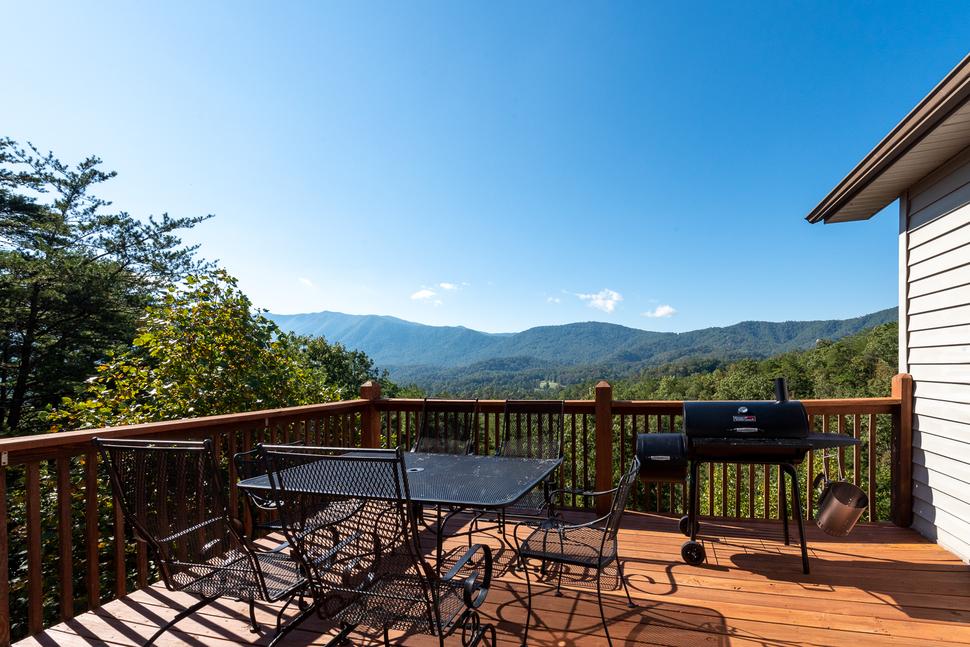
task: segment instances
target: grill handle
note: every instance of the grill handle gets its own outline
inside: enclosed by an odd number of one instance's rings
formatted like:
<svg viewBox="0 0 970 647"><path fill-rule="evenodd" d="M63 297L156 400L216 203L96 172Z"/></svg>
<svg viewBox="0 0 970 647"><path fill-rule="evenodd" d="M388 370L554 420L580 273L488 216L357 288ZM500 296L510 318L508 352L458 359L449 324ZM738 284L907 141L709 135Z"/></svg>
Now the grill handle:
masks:
<svg viewBox="0 0 970 647"><path fill-rule="evenodd" d="M776 400L779 402L787 402L789 399L789 393L787 385L787 381L785 377L779 377L774 379L774 388Z"/></svg>
<svg viewBox="0 0 970 647"><path fill-rule="evenodd" d="M743 434L752 433L759 433L763 432L763 429L756 427L733 427L735 428L730 428L726 431L737 433L745 433Z"/></svg>

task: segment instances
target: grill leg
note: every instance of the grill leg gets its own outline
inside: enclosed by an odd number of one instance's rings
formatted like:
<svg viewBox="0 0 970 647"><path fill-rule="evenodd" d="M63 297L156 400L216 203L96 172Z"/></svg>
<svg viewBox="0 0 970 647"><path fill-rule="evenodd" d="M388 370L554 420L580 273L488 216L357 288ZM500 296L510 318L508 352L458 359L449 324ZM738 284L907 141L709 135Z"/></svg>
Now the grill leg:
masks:
<svg viewBox="0 0 970 647"><path fill-rule="evenodd" d="M691 461L689 478L690 480L688 491L688 522L690 530L690 541L696 541L698 528L697 517L699 516L698 477L700 461Z"/></svg>
<svg viewBox="0 0 970 647"><path fill-rule="evenodd" d="M786 469L780 467L779 472L779 484L780 488L779 493L780 515L783 526L784 539L785 545L790 545L790 538L788 520L788 504L787 489L785 479L788 474Z"/></svg>
<svg viewBox="0 0 970 647"><path fill-rule="evenodd" d="M805 539L801 500L797 475L794 466L787 464L782 467L788 474L792 481L793 501L794 512L798 527L801 549L803 572L806 575L810 573L806 541Z"/></svg>

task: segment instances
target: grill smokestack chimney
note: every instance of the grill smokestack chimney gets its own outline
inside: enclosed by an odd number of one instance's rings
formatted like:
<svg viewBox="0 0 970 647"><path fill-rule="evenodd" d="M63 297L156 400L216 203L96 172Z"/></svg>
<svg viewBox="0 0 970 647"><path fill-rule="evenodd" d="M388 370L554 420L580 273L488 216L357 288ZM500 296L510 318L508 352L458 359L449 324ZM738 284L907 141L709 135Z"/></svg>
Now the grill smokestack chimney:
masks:
<svg viewBox="0 0 970 647"><path fill-rule="evenodd" d="M789 393L786 378L784 377L779 377L774 379L774 388L776 400L779 402L787 402L789 399Z"/></svg>

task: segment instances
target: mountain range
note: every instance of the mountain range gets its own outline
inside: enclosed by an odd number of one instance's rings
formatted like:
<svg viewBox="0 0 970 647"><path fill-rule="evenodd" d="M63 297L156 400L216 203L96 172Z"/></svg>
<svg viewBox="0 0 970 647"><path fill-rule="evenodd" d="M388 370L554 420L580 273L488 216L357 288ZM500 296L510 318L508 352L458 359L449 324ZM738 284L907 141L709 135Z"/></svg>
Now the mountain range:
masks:
<svg viewBox="0 0 970 647"><path fill-rule="evenodd" d="M484 385L514 381L519 384L547 381L558 383L629 375L650 367L690 360L731 360L745 357L760 358L814 346L819 339L833 340L897 319L896 307L850 319L782 322L748 321L724 327L715 327L680 333L655 332L600 322L586 322L537 327L514 333L486 333L459 326L431 326L380 315L352 315L328 311L292 315L266 314L284 330L302 335L315 335L367 353L379 367L387 369L392 379L401 383L412 382L427 389L471 392Z"/></svg>

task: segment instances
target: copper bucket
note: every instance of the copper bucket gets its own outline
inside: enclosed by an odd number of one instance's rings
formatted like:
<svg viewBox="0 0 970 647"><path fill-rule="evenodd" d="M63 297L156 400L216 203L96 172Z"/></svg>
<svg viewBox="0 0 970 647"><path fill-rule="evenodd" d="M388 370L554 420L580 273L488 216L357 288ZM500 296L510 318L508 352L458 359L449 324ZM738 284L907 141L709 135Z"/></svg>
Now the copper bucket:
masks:
<svg viewBox="0 0 970 647"><path fill-rule="evenodd" d="M862 489L852 483L845 481L840 459L839 463L840 481L832 481L828 479L827 470L816 478L812 488L817 488L820 482L824 482L824 486L819 494L817 523L818 527L831 536L843 537L849 534L869 505L869 498Z"/></svg>

